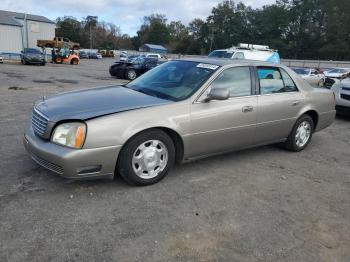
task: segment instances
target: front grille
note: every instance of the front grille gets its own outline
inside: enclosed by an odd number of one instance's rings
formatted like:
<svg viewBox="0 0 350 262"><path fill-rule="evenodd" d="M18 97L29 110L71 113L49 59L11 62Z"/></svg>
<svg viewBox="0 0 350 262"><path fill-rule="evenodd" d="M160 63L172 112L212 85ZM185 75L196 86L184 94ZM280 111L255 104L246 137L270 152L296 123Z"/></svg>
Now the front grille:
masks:
<svg viewBox="0 0 350 262"><path fill-rule="evenodd" d="M341 94L340 96L341 98L346 100L350 100L350 95L345 94Z"/></svg>
<svg viewBox="0 0 350 262"><path fill-rule="evenodd" d="M43 136L45 133L49 120L48 118L34 108L33 112L32 113L32 126L35 133L41 136Z"/></svg>
<svg viewBox="0 0 350 262"><path fill-rule="evenodd" d="M32 159L40 165L47 169L60 175L63 175L63 168L60 166L52 163L33 154L31 154Z"/></svg>

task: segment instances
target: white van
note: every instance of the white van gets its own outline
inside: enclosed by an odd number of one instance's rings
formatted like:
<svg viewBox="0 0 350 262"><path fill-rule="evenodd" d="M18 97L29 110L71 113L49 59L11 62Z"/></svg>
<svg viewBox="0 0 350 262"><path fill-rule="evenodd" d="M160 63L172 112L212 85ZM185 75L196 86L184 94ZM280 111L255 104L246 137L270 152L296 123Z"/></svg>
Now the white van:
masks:
<svg viewBox="0 0 350 262"><path fill-rule="evenodd" d="M269 46L258 45L248 44L239 44L238 47L234 47L227 49L215 50L208 55L208 57L217 58L243 59L266 61L274 63L280 63L280 57L277 51L269 48Z"/></svg>

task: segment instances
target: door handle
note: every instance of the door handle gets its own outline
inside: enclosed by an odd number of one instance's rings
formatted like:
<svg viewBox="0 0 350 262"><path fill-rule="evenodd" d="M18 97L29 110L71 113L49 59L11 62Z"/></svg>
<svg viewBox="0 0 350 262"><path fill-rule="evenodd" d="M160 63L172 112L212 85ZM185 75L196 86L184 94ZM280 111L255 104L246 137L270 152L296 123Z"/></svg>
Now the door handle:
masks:
<svg viewBox="0 0 350 262"><path fill-rule="evenodd" d="M252 112L253 110L253 106L246 106L242 107L242 112Z"/></svg>
<svg viewBox="0 0 350 262"><path fill-rule="evenodd" d="M300 101L293 101L292 106L296 106L300 104Z"/></svg>

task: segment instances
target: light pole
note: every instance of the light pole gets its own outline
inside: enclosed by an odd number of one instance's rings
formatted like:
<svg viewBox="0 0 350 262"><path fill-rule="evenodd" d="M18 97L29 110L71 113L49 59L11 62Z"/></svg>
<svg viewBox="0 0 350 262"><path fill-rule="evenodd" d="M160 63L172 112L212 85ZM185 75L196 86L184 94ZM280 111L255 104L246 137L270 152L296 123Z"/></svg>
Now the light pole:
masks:
<svg viewBox="0 0 350 262"><path fill-rule="evenodd" d="M89 32L90 48L90 52L91 52L93 44L92 39L92 25L93 21L95 23L97 23L98 17L99 16L87 16L87 20L89 24Z"/></svg>

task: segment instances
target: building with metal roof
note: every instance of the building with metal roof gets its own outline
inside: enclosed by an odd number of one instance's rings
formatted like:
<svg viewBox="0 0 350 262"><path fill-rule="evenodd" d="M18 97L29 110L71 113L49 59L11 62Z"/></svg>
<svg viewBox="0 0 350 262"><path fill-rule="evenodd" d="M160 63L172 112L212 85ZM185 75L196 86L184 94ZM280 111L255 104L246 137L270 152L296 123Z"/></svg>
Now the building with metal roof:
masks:
<svg viewBox="0 0 350 262"><path fill-rule="evenodd" d="M139 51L144 52L157 53L161 54L165 54L167 53L167 49L161 45L149 44L146 44L142 45L139 49Z"/></svg>
<svg viewBox="0 0 350 262"><path fill-rule="evenodd" d="M0 53L13 53L18 54L25 48L35 48L38 39L53 39L55 36L55 32L56 24L51 20L43 16L30 14L22 13L0 10Z"/></svg>

